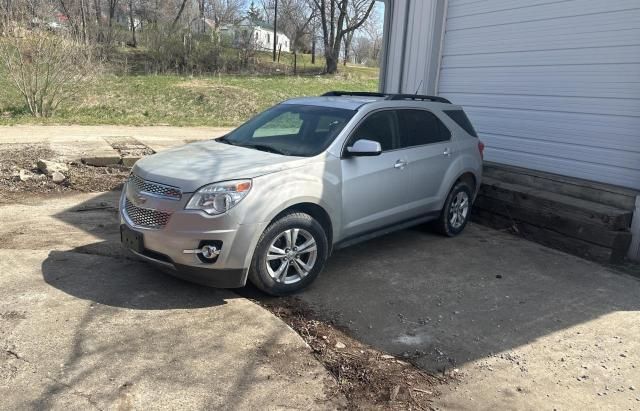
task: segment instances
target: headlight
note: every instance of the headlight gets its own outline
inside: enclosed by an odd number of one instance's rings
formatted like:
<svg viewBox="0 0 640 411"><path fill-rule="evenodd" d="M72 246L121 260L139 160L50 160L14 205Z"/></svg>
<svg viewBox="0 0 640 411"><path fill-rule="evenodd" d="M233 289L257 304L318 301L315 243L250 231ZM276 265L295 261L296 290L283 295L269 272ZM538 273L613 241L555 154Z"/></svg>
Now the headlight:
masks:
<svg viewBox="0 0 640 411"><path fill-rule="evenodd" d="M213 215L221 214L226 212L240 202L248 193L252 186L251 180L236 180L211 184L200 188L190 199L185 209L190 209L201 210Z"/></svg>

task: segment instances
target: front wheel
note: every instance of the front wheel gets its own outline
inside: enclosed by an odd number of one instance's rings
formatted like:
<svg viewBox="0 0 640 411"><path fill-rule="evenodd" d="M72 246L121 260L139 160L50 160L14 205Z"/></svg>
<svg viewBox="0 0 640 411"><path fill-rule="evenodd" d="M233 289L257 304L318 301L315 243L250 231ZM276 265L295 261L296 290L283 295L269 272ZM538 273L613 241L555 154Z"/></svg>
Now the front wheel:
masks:
<svg viewBox="0 0 640 411"><path fill-rule="evenodd" d="M463 231L470 217L471 210L472 189L467 182L459 181L454 186L447 197L439 218L436 222L436 228L442 234L451 237L457 236Z"/></svg>
<svg viewBox="0 0 640 411"><path fill-rule="evenodd" d="M283 216L269 225L265 230L257 244L248 278L256 287L269 294L279 296L295 292L309 285L319 274L323 268L328 254L328 243L326 233L320 224L306 213L293 212Z"/></svg>

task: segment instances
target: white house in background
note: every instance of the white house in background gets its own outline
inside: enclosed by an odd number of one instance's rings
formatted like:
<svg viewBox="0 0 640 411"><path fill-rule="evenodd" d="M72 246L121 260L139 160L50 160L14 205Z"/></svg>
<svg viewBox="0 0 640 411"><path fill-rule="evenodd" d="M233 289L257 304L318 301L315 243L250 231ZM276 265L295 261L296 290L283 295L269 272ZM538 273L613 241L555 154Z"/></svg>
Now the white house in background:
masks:
<svg viewBox="0 0 640 411"><path fill-rule="evenodd" d="M242 39L250 38L254 43L258 50L273 50L273 26L263 23L253 24L246 19L235 25L225 25L220 28L220 32L228 36L233 39L235 43L240 43ZM278 31L277 36L277 49L283 52L290 52L290 39L284 34Z"/></svg>

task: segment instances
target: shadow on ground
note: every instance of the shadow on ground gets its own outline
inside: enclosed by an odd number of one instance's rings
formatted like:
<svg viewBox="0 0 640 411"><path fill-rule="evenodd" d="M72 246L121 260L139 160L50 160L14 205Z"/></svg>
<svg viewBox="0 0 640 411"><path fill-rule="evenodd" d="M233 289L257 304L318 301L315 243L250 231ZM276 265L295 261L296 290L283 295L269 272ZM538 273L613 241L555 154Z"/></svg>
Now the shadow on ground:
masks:
<svg viewBox="0 0 640 411"><path fill-rule="evenodd" d="M261 308L229 291L202 287L176 279L161 272L155 267L128 257L119 246L116 206L117 192L100 195L77 195L22 199L20 203L0 207L0 213L7 222L0 227L0 282L0 394L5 409L145 409L152 403L168 409L246 409L259 403L270 409L294 408L336 408L335 399L323 390L336 391L334 382L329 380L327 371L316 361L303 341L282 322ZM88 200L78 205L78 198Z"/></svg>
<svg viewBox="0 0 640 411"><path fill-rule="evenodd" d="M115 307L144 310L189 309L209 307L225 304L225 300L235 295L231 293L221 293L217 290L200 286L177 279L152 266L129 257L121 250L114 254L113 249L120 245L105 241L67 251L51 251L42 265L42 272L45 282L58 289L75 297L96 302L100 304ZM77 259L77 253L101 256L113 256L126 261L116 267L104 259Z"/></svg>
<svg viewBox="0 0 640 411"><path fill-rule="evenodd" d="M328 318L336 320L363 341L383 350L410 358L417 364L431 371L452 367L526 344L551 333L618 311L640 311L640 280L592 263L489 228L473 224L460 237L449 239L435 235L427 229L405 230L336 252L332 255L325 270L314 284L297 296ZM133 276L104 267L87 267L76 274L60 275L66 268L65 252L53 252L42 267L46 282L69 294L109 305L135 307L137 294L156 293L159 297L143 304L148 309L210 305L221 303L210 289L188 284L163 274L142 272ZM94 224L102 224L102 232L92 231L107 240L75 251L118 255L117 214L95 213ZM64 212L55 216L72 225L77 224L89 229L86 215L79 221L78 213ZM112 204L117 198L112 192L77 207L90 208L102 202ZM239 294L260 298L250 287Z"/></svg>

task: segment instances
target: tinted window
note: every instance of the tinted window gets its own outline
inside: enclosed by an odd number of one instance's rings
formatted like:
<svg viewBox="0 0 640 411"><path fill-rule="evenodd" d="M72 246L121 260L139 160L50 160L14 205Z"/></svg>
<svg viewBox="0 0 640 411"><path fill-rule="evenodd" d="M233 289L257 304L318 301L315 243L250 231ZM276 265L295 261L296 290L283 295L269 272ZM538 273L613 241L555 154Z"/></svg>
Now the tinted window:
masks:
<svg viewBox="0 0 640 411"><path fill-rule="evenodd" d="M398 110L398 118L400 126L401 136L401 147L408 147L435 143L439 142L448 141L451 137L450 131L446 127L435 115L430 112L422 110Z"/></svg>
<svg viewBox="0 0 640 411"><path fill-rule="evenodd" d="M443 112L453 120L462 128L469 134L474 137L478 137L476 132L468 118L463 110L447 110Z"/></svg>
<svg viewBox="0 0 640 411"><path fill-rule="evenodd" d="M262 150L297 156L312 156L318 154L327 148L355 113L355 111L328 107L286 104L280 104L260 114L230 133L223 139L217 140L225 143Z"/></svg>
<svg viewBox="0 0 640 411"><path fill-rule="evenodd" d="M393 111L380 111L372 114L361 123L350 140L348 146L361 139L365 139L379 142L383 151L391 150L396 147L394 143L395 117Z"/></svg>

